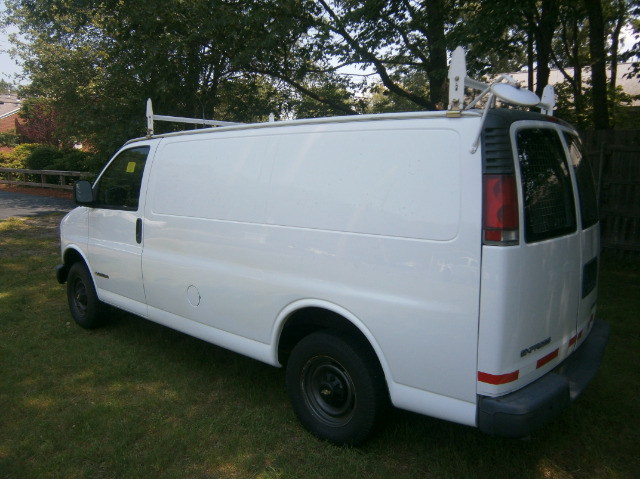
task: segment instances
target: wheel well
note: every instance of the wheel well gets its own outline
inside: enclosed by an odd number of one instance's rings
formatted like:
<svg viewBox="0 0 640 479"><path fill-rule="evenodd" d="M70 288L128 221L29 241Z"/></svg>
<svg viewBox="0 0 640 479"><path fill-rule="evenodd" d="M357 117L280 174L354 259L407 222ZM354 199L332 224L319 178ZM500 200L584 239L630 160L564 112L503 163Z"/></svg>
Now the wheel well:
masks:
<svg viewBox="0 0 640 479"><path fill-rule="evenodd" d="M80 253L74 249L69 249L64 252L63 258L64 266L64 271L62 276L59 280L61 283L66 282L69 270L76 262L83 262L84 264L84 259ZM60 281L62 278L65 281Z"/></svg>
<svg viewBox="0 0 640 479"><path fill-rule="evenodd" d="M280 363L284 365L287 361L291 351L299 341L310 334L322 330L330 330L339 332L349 337L353 340L365 344L377 359L377 356L373 348L364 334L351 322L339 314L322 308L314 307L309 307L293 312L287 320L279 339L278 348L278 358Z"/></svg>

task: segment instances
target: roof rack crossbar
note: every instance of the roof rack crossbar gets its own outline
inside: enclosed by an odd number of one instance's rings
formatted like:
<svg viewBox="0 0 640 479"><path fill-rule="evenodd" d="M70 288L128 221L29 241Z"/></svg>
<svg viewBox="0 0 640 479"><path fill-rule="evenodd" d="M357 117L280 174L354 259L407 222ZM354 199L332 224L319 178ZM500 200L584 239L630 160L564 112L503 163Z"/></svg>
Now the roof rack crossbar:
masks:
<svg viewBox="0 0 640 479"><path fill-rule="evenodd" d="M491 93L501 101L515 105L540 108L544 114L552 115L555 104L555 95L553 86L547 85L540 100L534 93L520 87L513 77L507 74L500 74L489 83L467 77L465 51L460 45L452 54L448 77L450 82L449 99L449 110L466 110L474 107L482 98ZM464 104L464 87L480 91L479 95L466 106ZM488 103L489 108L494 106ZM495 85L504 85L498 87Z"/></svg>
<svg viewBox="0 0 640 479"><path fill-rule="evenodd" d="M483 126L488 110L495 107L496 98L513 105L539 108L543 114L552 116L555 103L555 95L553 86L546 85L541 99L533 92L521 88L514 78L507 74L498 75L491 83L487 83L473 79L467 76L466 67L465 50L459 45L452 53L448 76L449 82L449 97L448 116L456 117L460 116L461 112L472 108L478 104L488 94L489 96L484 108L480 128L470 152L475 153L478 147ZM482 92L466 106L465 106L465 87Z"/></svg>
<svg viewBox="0 0 640 479"><path fill-rule="evenodd" d="M147 136L152 136L154 133L154 121L161 121L177 123L184 123L197 125L218 126L228 126L239 125L242 123L224 121L200 119L193 118L159 115L153 114L152 100L148 98L146 108L147 130Z"/></svg>

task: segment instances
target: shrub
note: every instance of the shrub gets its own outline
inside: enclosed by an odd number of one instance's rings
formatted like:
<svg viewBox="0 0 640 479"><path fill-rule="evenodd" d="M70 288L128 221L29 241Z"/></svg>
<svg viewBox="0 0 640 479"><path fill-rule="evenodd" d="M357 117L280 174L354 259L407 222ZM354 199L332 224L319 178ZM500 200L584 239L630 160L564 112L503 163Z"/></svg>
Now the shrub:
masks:
<svg viewBox="0 0 640 479"><path fill-rule="evenodd" d="M27 169L42 170L50 170L59 169L55 166L63 156L63 152L56 148L49 146L40 146L34 149L26 159L25 164Z"/></svg>
<svg viewBox="0 0 640 479"><path fill-rule="evenodd" d="M92 165L94 156L92 153L74 149L63 150L62 155L55 161L55 169L69 171L77 171L82 172L89 171L93 171Z"/></svg>
<svg viewBox="0 0 640 479"><path fill-rule="evenodd" d="M96 174L103 168L104 162L93 153L74 149L60 149L50 146L35 144L24 144L16 147L13 152L4 153L0 153L0 167L40 170L56 170L67 171L90 172Z"/></svg>
<svg viewBox="0 0 640 479"><path fill-rule="evenodd" d="M27 168L26 163L27 159L35 149L41 146L37 144L23 144L15 147L15 149L10 153L8 155L7 167L16 168Z"/></svg>
<svg viewBox="0 0 640 479"><path fill-rule="evenodd" d="M14 147L18 144L19 138L15 133L11 132L0 132L0 146Z"/></svg>
<svg viewBox="0 0 640 479"><path fill-rule="evenodd" d="M5 152L0 152L0 167L10 167L6 165L8 165L10 161L10 154Z"/></svg>

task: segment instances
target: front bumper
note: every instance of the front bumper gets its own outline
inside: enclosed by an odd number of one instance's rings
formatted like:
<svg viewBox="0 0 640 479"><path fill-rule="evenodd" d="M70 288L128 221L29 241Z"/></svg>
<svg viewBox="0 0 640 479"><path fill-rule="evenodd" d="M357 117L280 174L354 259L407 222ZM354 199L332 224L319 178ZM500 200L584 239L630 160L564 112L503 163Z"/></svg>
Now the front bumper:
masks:
<svg viewBox="0 0 640 479"><path fill-rule="evenodd" d="M579 396L596 374L601 364L611 328L605 321L596 320L586 340L575 352L556 368L532 383L512 393L496 398L479 396L477 421L479 429L488 434L509 437L525 437L555 417L574 400Z"/></svg>

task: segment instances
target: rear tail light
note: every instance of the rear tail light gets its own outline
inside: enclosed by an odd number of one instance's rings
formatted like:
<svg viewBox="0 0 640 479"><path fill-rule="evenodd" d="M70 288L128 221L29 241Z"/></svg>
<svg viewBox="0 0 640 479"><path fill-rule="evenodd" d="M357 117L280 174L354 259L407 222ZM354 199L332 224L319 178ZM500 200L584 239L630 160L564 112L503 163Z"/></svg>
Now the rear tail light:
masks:
<svg viewBox="0 0 640 479"><path fill-rule="evenodd" d="M518 205L515 175L484 175L483 180L483 240L485 244L493 244L508 245L517 244L519 239L519 226Z"/></svg>

